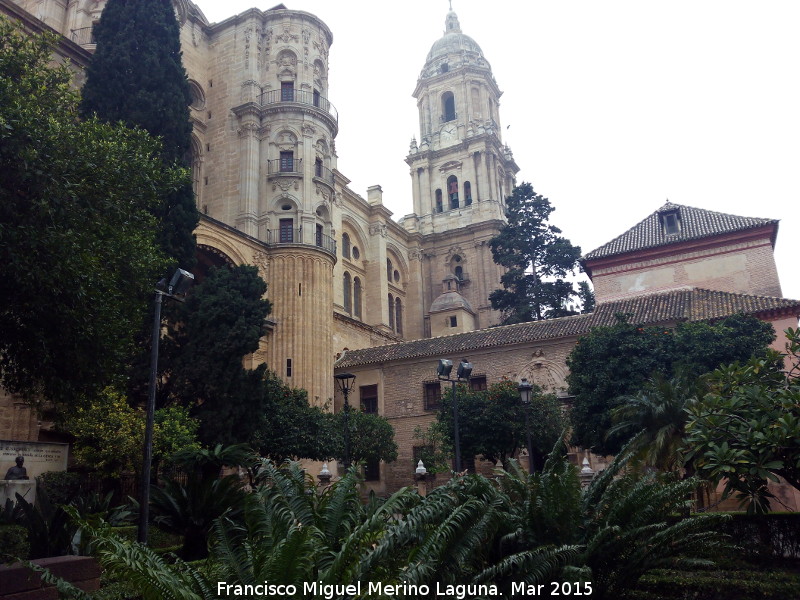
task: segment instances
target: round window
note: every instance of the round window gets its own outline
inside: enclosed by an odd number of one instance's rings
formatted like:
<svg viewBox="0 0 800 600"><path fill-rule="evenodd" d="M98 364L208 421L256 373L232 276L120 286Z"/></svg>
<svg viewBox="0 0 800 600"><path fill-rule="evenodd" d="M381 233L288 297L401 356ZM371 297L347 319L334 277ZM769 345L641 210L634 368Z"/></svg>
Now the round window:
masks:
<svg viewBox="0 0 800 600"><path fill-rule="evenodd" d="M282 210L287 211L292 209L292 206L288 204L285 204L281 206L281 208Z"/></svg>
<svg viewBox="0 0 800 600"><path fill-rule="evenodd" d="M394 280L395 282L399 282L400 280L400 274L398 270L394 270L393 275Z"/></svg>

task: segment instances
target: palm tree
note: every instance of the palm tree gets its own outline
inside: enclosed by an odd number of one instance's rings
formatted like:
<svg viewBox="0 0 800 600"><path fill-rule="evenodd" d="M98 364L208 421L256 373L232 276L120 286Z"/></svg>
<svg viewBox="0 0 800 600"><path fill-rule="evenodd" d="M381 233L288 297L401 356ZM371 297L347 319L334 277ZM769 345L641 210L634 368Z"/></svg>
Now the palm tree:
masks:
<svg viewBox="0 0 800 600"><path fill-rule="evenodd" d="M692 379L679 375L669 379L658 377L650 381L641 391L634 395L621 397L622 404L612 411L612 420L616 423L608 432L609 437L619 435L633 436L640 432L644 434L638 437L634 460L646 467L650 467L662 471L676 471L683 466L679 451L683 442L688 415L686 409L689 403L702 396L704 392L704 381L701 377Z"/></svg>

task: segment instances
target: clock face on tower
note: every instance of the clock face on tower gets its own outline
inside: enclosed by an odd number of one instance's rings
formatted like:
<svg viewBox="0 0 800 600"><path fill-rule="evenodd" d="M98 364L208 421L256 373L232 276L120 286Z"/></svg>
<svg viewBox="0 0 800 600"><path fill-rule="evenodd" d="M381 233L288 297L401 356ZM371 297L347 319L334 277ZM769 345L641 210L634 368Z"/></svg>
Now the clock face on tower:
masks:
<svg viewBox="0 0 800 600"><path fill-rule="evenodd" d="M452 123L445 123L440 130L440 142L441 146L446 146L451 145L458 141L458 132L457 127L455 123L451 122Z"/></svg>

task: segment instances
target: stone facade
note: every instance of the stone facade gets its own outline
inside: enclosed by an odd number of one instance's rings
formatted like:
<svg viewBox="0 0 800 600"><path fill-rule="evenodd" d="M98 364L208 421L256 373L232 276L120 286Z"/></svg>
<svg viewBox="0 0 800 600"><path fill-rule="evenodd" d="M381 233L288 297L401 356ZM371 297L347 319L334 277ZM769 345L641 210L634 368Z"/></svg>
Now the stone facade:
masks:
<svg viewBox="0 0 800 600"><path fill-rule="evenodd" d="M393 423L400 452L398 462L382 466L379 479L368 484L382 494L413 482L414 428L428 426L436 412L425 404L426 384L436 385L436 359L468 357L486 383L524 377L565 398L566 358L578 337L594 326L612 323L614 312L632 312L636 321L669 326L683 320L715 319L743 311L774 323L778 331L797 324L800 303L782 299L772 252L778 223L715 213L668 203L643 222L583 258L600 302L593 314L497 328L501 316L489 306L488 295L499 286L501 270L493 261L488 243L504 223L504 199L513 187L518 169L510 149L502 142L499 109L500 90L479 44L462 32L455 12L447 13L445 34L433 43L414 90L419 109L420 137L412 140L406 160L410 169L413 212L396 222L383 204L380 186L369 187L366 199L348 187L349 180L337 168L338 116L328 96L328 51L334 39L330 29L314 15L280 6L264 11L255 8L212 25L189 0L176 0L184 59L192 90L192 170L201 222L197 232L199 268L225 264L253 264L259 268L274 307L268 334L248 365L265 362L289 384L308 390L310 402L340 410L344 399L334 391L332 373L347 371L357 375L354 405L362 394L377 394L377 411ZM29 22L32 30L50 27L64 36L62 55L77 56L76 66L87 63L94 48L90 29L101 13L105 0L0 0L3 11ZM35 417L13 398L0 398L0 437L36 439ZM588 456L592 469L603 468L603 457ZM573 458L577 464L587 455L576 448Z"/></svg>

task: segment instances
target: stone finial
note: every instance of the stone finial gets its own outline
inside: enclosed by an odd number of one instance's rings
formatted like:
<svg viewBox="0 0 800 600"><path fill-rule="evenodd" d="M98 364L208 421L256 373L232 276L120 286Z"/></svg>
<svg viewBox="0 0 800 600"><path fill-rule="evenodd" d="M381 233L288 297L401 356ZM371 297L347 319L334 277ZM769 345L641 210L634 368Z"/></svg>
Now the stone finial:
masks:
<svg viewBox="0 0 800 600"><path fill-rule="evenodd" d="M320 482L323 486L329 484L331 480L332 476L328 466L327 462L324 462L320 471L318 475Z"/></svg>

